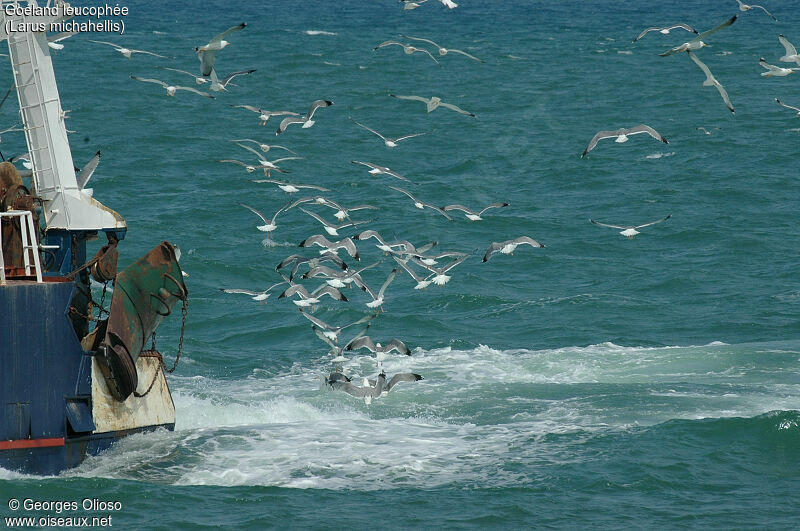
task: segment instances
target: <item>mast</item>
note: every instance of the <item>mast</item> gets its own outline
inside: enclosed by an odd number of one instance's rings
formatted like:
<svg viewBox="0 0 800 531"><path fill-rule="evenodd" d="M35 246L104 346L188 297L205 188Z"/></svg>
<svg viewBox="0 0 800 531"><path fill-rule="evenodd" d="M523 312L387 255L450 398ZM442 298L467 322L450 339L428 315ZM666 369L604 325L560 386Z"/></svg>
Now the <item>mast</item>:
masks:
<svg viewBox="0 0 800 531"><path fill-rule="evenodd" d="M127 225L121 216L86 194L78 184L64 121L66 114L61 105L47 39L46 31L53 24L70 18L64 11L70 5L62 0L48 1L42 14L38 16L24 13L23 8L40 8L37 0L29 0L25 5L16 0L0 0L0 41L7 40L20 109L20 113L32 165L32 187L35 194L42 199L45 230L57 229L72 231L124 231Z"/></svg>

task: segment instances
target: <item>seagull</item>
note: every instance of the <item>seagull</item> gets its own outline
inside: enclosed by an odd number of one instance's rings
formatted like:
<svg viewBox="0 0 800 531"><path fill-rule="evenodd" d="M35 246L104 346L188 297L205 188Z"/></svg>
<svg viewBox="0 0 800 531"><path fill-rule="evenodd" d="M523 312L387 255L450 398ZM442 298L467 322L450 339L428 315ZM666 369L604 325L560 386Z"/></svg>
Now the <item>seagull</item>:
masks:
<svg viewBox="0 0 800 531"><path fill-rule="evenodd" d="M62 50L65 46L59 42L80 33L77 31L71 31L67 32L64 32L53 35L47 37L47 44L51 49L58 50Z"/></svg>
<svg viewBox="0 0 800 531"><path fill-rule="evenodd" d="M249 146L237 142L236 145L253 153L259 161L259 163L263 169L266 176L269 176L269 172L273 169L282 173L287 173L286 171L282 170L276 166L276 163L288 160L298 160L302 157L285 157L270 161L266 160L259 151Z"/></svg>
<svg viewBox="0 0 800 531"><path fill-rule="evenodd" d="M426 134L427 133L416 133L394 138L389 138L384 136L380 133L354 120L353 120L356 124L380 137L388 148L392 148L397 146L397 143L403 140L419 136Z"/></svg>
<svg viewBox="0 0 800 531"><path fill-rule="evenodd" d="M253 139L237 139L230 141L236 143L246 142L250 142L258 145L260 149L264 152L268 152L273 148L285 150L297 156L297 153L283 146L272 144L274 145L265 144Z"/></svg>
<svg viewBox="0 0 800 531"><path fill-rule="evenodd" d="M411 373L401 373L395 374L387 383L385 374L381 371L376 380L372 381L365 379L361 387L353 385L351 382L341 379L337 379L330 383L330 387L335 390L343 391L357 398L364 398L365 404L369 405L373 398L378 398L382 396L386 393L398 383L402 381L414 382L424 379L419 374Z"/></svg>
<svg viewBox="0 0 800 531"><path fill-rule="evenodd" d="M344 288L351 284L355 284L360 288L365 291L363 280L359 274L365 270L373 268L380 264L380 261L373 264L366 266L354 271L349 270L343 271L334 269L323 265L319 265L310 269L309 271L302 275L303 279L313 278L319 276L325 277L326 283L338 289Z"/></svg>
<svg viewBox="0 0 800 531"><path fill-rule="evenodd" d="M460 204L448 205L441 208L445 211L456 210L464 212L466 217L472 221L482 220L482 214L487 210L493 208L498 208L507 207L510 203L494 203L485 207L479 211L473 211L468 208Z"/></svg>
<svg viewBox="0 0 800 531"><path fill-rule="evenodd" d="M657 31L665 35L669 34L672 29L680 28L698 35L699 32L687 24L683 23L679 23L673 25L662 27L650 27L641 32L632 42L636 42L643 37L649 32L653 31Z"/></svg>
<svg viewBox="0 0 800 531"><path fill-rule="evenodd" d="M800 117L800 108L788 105L784 103L780 100L776 98L775 101L780 105L783 107L790 109L797 112L797 113L796 117Z"/></svg>
<svg viewBox="0 0 800 531"><path fill-rule="evenodd" d="M370 321L378 315L377 313L368 315L356 321L341 327L331 326L320 319L308 313L304 312L301 307L300 312L316 326L317 326L322 334L333 342L338 342L338 337L341 331L352 326ZM329 289L333 289L326 285Z"/></svg>
<svg viewBox="0 0 800 531"><path fill-rule="evenodd" d="M427 2L429 0L400 0L404 5L403 10L412 10L417 8L423 3Z"/></svg>
<svg viewBox="0 0 800 531"><path fill-rule="evenodd" d="M326 336L322 329L312 324L312 328L317 336L327 344L329 345L330 349L329 354L335 357L331 361L335 363L342 363L346 361L346 359L343 355L344 348L338 346ZM325 382L329 384L337 379L343 379L349 383L350 379L340 373L332 373ZM351 341L352 341L366 334L370 326L369 322L366 327L352 338ZM334 377L334 375L338 375L338 377Z"/></svg>
<svg viewBox="0 0 800 531"><path fill-rule="evenodd" d="M120 53L127 58L131 58L133 53L138 53L150 55L162 58L168 58L165 56L161 55L148 51L135 49L131 49L120 46L110 42L105 41L89 40L90 42L107 45L114 47L116 51Z"/></svg>
<svg viewBox="0 0 800 531"><path fill-rule="evenodd" d="M274 284L265 290L258 292L245 289L233 288L220 288L220 290L226 293L239 294L243 294L251 296L252 299L256 301L264 301L270 296L269 292L274 288L278 286L286 283L286 280L278 283Z"/></svg>
<svg viewBox="0 0 800 531"><path fill-rule="evenodd" d="M325 283L316 288L313 292L309 293L303 285L299 284L293 284L282 293L278 298L289 297L296 294L300 296L300 300L293 300L292 302L299 307L308 307L321 301L318 299L324 295L329 295L332 299L346 302L349 300L337 289L332 287Z"/></svg>
<svg viewBox="0 0 800 531"><path fill-rule="evenodd" d="M453 9L459 6L457 4L451 0L439 0L444 6L450 9Z"/></svg>
<svg viewBox="0 0 800 531"><path fill-rule="evenodd" d="M383 308L382 306L385 301L384 297L384 293L389 284L393 281L395 277L397 272L397 268L394 268L387 278L387 279L381 287L377 295L377 296L365 285L367 293L371 296L373 300L365 304L369 308L373 308L380 307L383 312Z"/></svg>
<svg viewBox="0 0 800 531"><path fill-rule="evenodd" d="M296 200L287 210L295 207L300 204L310 202L312 201L316 203L336 210L337 212L333 215L340 221L346 219L350 219L348 213L354 211L367 209L378 210L377 207L370 205L358 205L346 208L333 201L322 196L316 196L314 197L307 197Z"/></svg>
<svg viewBox="0 0 800 531"><path fill-rule="evenodd" d="M230 44L225 38L234 32L246 28L246 23L234 26L215 36L207 45L194 48L201 63L201 74L206 77L210 76L214 66L216 52L221 50Z"/></svg>
<svg viewBox="0 0 800 531"><path fill-rule="evenodd" d="M260 225L256 227L259 230L267 233L267 237L271 238L273 232L277 227L275 221L277 217L282 211L286 210L288 203L279 209L270 220L264 215L260 212L254 208L243 203L240 203L240 205L250 210L257 215L264 221L265 225Z"/></svg>
<svg viewBox="0 0 800 531"><path fill-rule="evenodd" d="M472 113L464 110L452 104L442 102L439 97L431 97L430 99L418 96L404 96L392 94L388 94L391 96L399 99L419 101L426 103L428 114L440 106L448 108L462 114L474 117L476 116Z"/></svg>
<svg viewBox="0 0 800 531"><path fill-rule="evenodd" d="M703 131L705 135L711 135L711 132L706 129L705 127L699 126L695 128L697 129L695 130Z"/></svg>
<svg viewBox="0 0 800 531"><path fill-rule="evenodd" d="M314 125L315 122L312 118L317 109L327 107L333 105L333 102L328 100L317 100L312 103L309 111L307 115L298 118L290 117L285 118L281 121L275 135L279 135L285 131L287 127L293 123L301 123L303 128L308 128Z"/></svg>
<svg viewBox="0 0 800 531"><path fill-rule="evenodd" d="M527 236L524 236L503 242L492 242L483 259L483 262L487 262L494 253L498 252L502 254L513 255L514 252L517 246L524 244L530 245L536 248L543 248L546 246Z"/></svg>
<svg viewBox="0 0 800 531"><path fill-rule="evenodd" d="M451 278L451 276L444 274L448 271L463 262L468 256L463 254L460 257L441 268L435 268L425 263L424 261L412 256L411 260L424 267L434 274L431 277L431 282L436 285L442 286L448 282Z"/></svg>
<svg viewBox="0 0 800 531"><path fill-rule="evenodd" d="M241 161L234 159L223 159L218 162L229 163L234 163L240 165L244 167L248 173L251 173L257 169L261 169L263 166L257 166L251 165ZM276 167L276 170L285 173L287 172Z"/></svg>
<svg viewBox="0 0 800 531"><path fill-rule="evenodd" d="M147 78L142 78L135 76L130 76L132 79L144 82L154 83L163 86L166 90L168 96L174 96L177 90L183 90L196 93L200 95L211 99L215 99L215 97L207 93L199 91L194 88L174 85L170 85L160 80Z"/></svg>
<svg viewBox="0 0 800 531"><path fill-rule="evenodd" d="M161 67L165 70L169 70L189 75L195 79L196 84L201 85L210 82L209 80L204 77L197 75L187 71L168 67Z"/></svg>
<svg viewBox="0 0 800 531"><path fill-rule="evenodd" d="M729 26L735 22L738 16L739 15L734 15L734 16L717 26L698 35L698 36L691 40L673 48L659 55L662 56L666 56L671 55L677 52L694 51L706 46L706 44L702 39L716 32Z"/></svg>
<svg viewBox="0 0 800 531"><path fill-rule="evenodd" d="M323 228L329 235L338 236L338 230L349 227L371 222L372 220L351 221L337 225L330 223L316 213L307 210L301 207L299 209L323 224Z"/></svg>
<svg viewBox="0 0 800 531"><path fill-rule="evenodd" d="M663 222L670 218L671 214L665 217L655 221L639 225L632 226L628 225L622 226L603 223L590 219L590 222L597 225L607 227L618 229L623 229L620 234L632 240L639 232L637 229Z"/></svg>
<svg viewBox="0 0 800 531"><path fill-rule="evenodd" d="M377 165L369 162L364 162L355 160L351 160L352 163L361 165L366 166L370 168L369 173L373 175L386 174L407 182L411 182L410 180L399 174L391 170L387 167Z"/></svg>
<svg viewBox="0 0 800 531"><path fill-rule="evenodd" d="M714 86L718 91L728 109L733 113L735 112L727 93L723 86L720 84L712 74L707 66L691 51L687 51L687 53L692 60L697 64L706 75L706 79L702 84L703 87Z"/></svg>
<svg viewBox="0 0 800 531"><path fill-rule="evenodd" d="M252 181L255 183L268 183L275 184L282 190L290 194L298 192L301 189L313 189L321 191L329 191L328 189L315 185L308 185L288 183L276 180L268 179L260 179ZM279 159L274 162L276 162L284 159Z"/></svg>
<svg viewBox="0 0 800 531"><path fill-rule="evenodd" d="M406 55L410 55L416 52L422 52L426 54L433 60L438 64L439 64L438 60L426 49L419 48L409 45L395 41L386 41L373 48L373 52L383 47L393 45L398 45L402 47Z"/></svg>
<svg viewBox="0 0 800 531"><path fill-rule="evenodd" d="M385 241L377 231L371 230L367 230L353 236L353 240L363 241L367 240L371 238L375 238L379 243L375 246L386 253L393 253L396 251L392 248L405 244L401 243L389 244L385 242Z"/></svg>
<svg viewBox="0 0 800 531"><path fill-rule="evenodd" d="M286 115L295 116L299 116L299 114L294 112L288 111L270 111L259 108L249 105L231 105L232 107L237 108L242 108L259 114L260 125L266 125L270 117L275 116L281 116Z"/></svg>
<svg viewBox="0 0 800 531"><path fill-rule="evenodd" d="M344 348L344 350L352 351L365 348L376 354L381 354L385 355L394 350L400 354L409 356L411 355L411 351L401 340L394 338L387 342L385 346L380 343L374 343L372 339L368 336L361 336L350 341Z"/></svg>
<svg viewBox="0 0 800 531"><path fill-rule="evenodd" d="M597 145L598 141L607 138L612 138L616 137L615 143L625 143L630 135L641 133L647 133L654 138L668 144L669 142L655 130L649 126L641 124L627 129L621 128L614 131L600 131L592 138L587 147L581 156L583 158Z"/></svg>
<svg viewBox="0 0 800 531"><path fill-rule="evenodd" d="M425 289L433 282L429 279L434 275L432 274L427 277L423 278L416 274L413 269L410 268L407 263L408 259L404 260L396 256L392 256L395 260L418 284L413 288L416 290Z"/></svg>
<svg viewBox="0 0 800 531"><path fill-rule="evenodd" d="M410 198L414 202L414 206L418 209L422 210L426 207L430 208L435 210L452 222L452 219L446 212L444 208L440 207L427 203L422 202L415 197L409 192L402 188L391 186L387 186L392 189L400 192L404 194Z"/></svg>
<svg viewBox="0 0 800 531"><path fill-rule="evenodd" d="M323 251L319 257L310 257L302 256L298 254L294 254L286 258L277 265L275 269L278 271L294 261L295 264L288 278L291 282L296 274L301 264L308 263L310 268L317 267L321 262L328 261L332 262L343 270L347 270L347 265L333 252Z"/></svg>
<svg viewBox="0 0 800 531"><path fill-rule="evenodd" d="M321 235L315 235L307 238L300 243L298 247L310 247L313 245L317 245L323 247L323 251L320 251L320 255L326 252L330 252L335 255L340 248L345 249L348 254L356 260L360 260L358 251L353 239L348 237L336 242L331 242ZM346 267L341 268L346 270Z"/></svg>
<svg viewBox="0 0 800 531"><path fill-rule="evenodd" d="M211 77L211 83L210 90L218 92L223 91L227 91L227 86L234 77L241 75L245 75L250 74L256 71L255 69L251 69L242 71L238 71L230 73L225 76L221 82L219 79L215 71L212 69L210 77Z"/></svg>
<svg viewBox="0 0 800 531"><path fill-rule="evenodd" d="M448 49L441 46L431 40L427 39L408 36L401 35L401 37L419 41L426 42L438 48L438 52L440 56L443 56L450 52L457 53L465 56L476 61L483 63L484 61L468 53L461 50L455 49Z"/></svg>
<svg viewBox="0 0 800 531"><path fill-rule="evenodd" d="M762 10L775 21L777 22L777 19L768 11L762 6L753 4L754 5L749 5L745 4L740 0L736 0L738 4L740 11L745 12L751 10L749 9L758 8Z"/></svg>
<svg viewBox="0 0 800 531"><path fill-rule="evenodd" d="M787 68L779 67L774 65L768 64L764 58L762 57L759 62L759 64L768 71L761 73L761 76L768 78L773 76L782 77L798 72L800 68Z"/></svg>
<svg viewBox="0 0 800 531"><path fill-rule="evenodd" d="M784 62L795 62L800 66L800 55L793 44L789 42L783 34L780 34L778 38L780 43L784 46L786 54L780 58L779 61Z"/></svg>

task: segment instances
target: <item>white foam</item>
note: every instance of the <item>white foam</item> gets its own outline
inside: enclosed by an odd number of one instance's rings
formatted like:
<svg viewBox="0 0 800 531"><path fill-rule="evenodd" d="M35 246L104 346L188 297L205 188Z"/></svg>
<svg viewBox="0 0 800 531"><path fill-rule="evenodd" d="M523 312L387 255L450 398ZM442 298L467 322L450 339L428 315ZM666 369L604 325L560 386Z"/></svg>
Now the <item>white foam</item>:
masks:
<svg viewBox="0 0 800 531"><path fill-rule="evenodd" d="M319 30L307 30L303 32L307 35L314 36L321 35L330 36L334 36L338 34L336 33L327 31Z"/></svg>

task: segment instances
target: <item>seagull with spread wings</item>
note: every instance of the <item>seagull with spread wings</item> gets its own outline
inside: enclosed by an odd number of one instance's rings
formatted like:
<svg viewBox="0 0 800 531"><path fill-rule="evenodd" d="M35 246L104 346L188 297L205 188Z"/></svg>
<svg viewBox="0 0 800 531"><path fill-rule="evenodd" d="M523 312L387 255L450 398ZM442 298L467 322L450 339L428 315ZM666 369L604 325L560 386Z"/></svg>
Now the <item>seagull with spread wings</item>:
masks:
<svg viewBox="0 0 800 531"><path fill-rule="evenodd" d="M204 77L209 77L214 67L216 53L231 44L224 39L234 32L242 30L246 27L246 22L235 26L231 27L214 37L210 42L205 45L194 48L201 63L201 72Z"/></svg>
<svg viewBox="0 0 800 531"><path fill-rule="evenodd" d="M707 45L703 40L704 38L733 24L739 15L735 15L717 26L698 35L693 39L671 49L659 55L662 56L667 56L678 52L695 51Z"/></svg>
<svg viewBox="0 0 800 531"><path fill-rule="evenodd" d="M204 92L199 91L194 88L175 85L171 85L163 81L149 78L142 78L135 76L130 76L132 79L144 82L152 83L160 85L165 88L168 96L175 96L176 91L180 90L192 92L211 99L215 99L214 96Z"/></svg>
<svg viewBox="0 0 800 531"><path fill-rule="evenodd" d="M655 221L638 225L616 225L599 222L590 218L590 222L596 225L606 227L618 229L624 229L619 233L629 239L633 239L636 235L640 233L637 229L649 226L663 222L671 218L671 214L665 217Z"/></svg>
<svg viewBox="0 0 800 531"><path fill-rule="evenodd" d="M657 31L662 34L666 35L669 34L672 29L680 28L695 34L699 34L699 32L687 24L683 23L679 23L671 25L660 27L650 27L641 32L632 42L636 42L643 37L648 33L652 31Z"/></svg>
<svg viewBox="0 0 800 531"><path fill-rule="evenodd" d="M89 42L97 43L106 45L114 47L115 51L119 52L125 57L130 59L134 53L144 54L153 56L161 58L166 58L168 57L148 51L128 48L110 42L93 40L90 39Z"/></svg>
<svg viewBox="0 0 800 531"><path fill-rule="evenodd" d="M733 113L735 112L726 90L711 73L709 68L691 51L687 51L687 53L692 60L697 64L706 75L706 79L702 84L703 87L714 86L718 91L728 109Z"/></svg>
<svg viewBox="0 0 800 531"><path fill-rule="evenodd" d="M451 52L463 55L473 60L483 63L484 61L468 53L458 49L451 49L445 48L439 45L433 41L428 39L401 35L401 37L419 41L428 43L432 45L437 48L440 56L444 56L450 52Z"/></svg>
<svg viewBox="0 0 800 531"><path fill-rule="evenodd" d="M615 143L623 143L628 141L628 137L635 134L646 133L652 137L666 144L670 143L663 136L650 126L643 124L629 128L621 128L614 131L603 130L596 133L589 143L587 147L581 155L583 159L597 144L600 140L608 138L615 138Z"/></svg>
<svg viewBox="0 0 800 531"><path fill-rule="evenodd" d="M408 96L389 94L392 97L405 100L419 101L426 104L427 112L429 113L441 106L442 107L448 108L457 112L471 117L475 117L475 114L460 108L453 104L442 102L441 98L437 97L426 98L413 95Z"/></svg>
<svg viewBox="0 0 800 531"><path fill-rule="evenodd" d="M373 133L379 137L383 140L386 147L391 148L396 147L398 142L426 134L425 132L419 133L415 133L406 135L399 137L386 137L377 131L354 120L353 121L354 123L367 130Z"/></svg>

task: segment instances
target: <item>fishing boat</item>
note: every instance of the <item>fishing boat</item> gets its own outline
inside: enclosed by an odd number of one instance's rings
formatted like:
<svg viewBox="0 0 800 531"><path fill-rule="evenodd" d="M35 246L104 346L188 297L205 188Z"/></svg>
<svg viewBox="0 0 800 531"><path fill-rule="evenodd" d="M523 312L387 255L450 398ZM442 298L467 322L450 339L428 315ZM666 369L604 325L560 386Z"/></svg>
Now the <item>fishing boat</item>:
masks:
<svg viewBox="0 0 800 531"><path fill-rule="evenodd" d="M165 241L121 271L117 267L118 248L128 231L124 217L97 201L86 186L99 161L99 153L79 171L74 164L52 63L47 32L70 18L67 4L58 0L40 8L36 0L25 2L3 0L2 4L0 36L7 44L28 152L29 171L19 171L11 162L0 162L0 377L0 467L32 474L57 474L110 447L115 441L130 434L161 428L172 430L175 423L175 411L165 373L169 371L151 339L160 324L182 300L184 326L188 296L177 248ZM108 241L93 257L87 260L87 243L103 237ZM103 287L99 297L91 282ZM107 292L111 302L105 307Z"/></svg>

